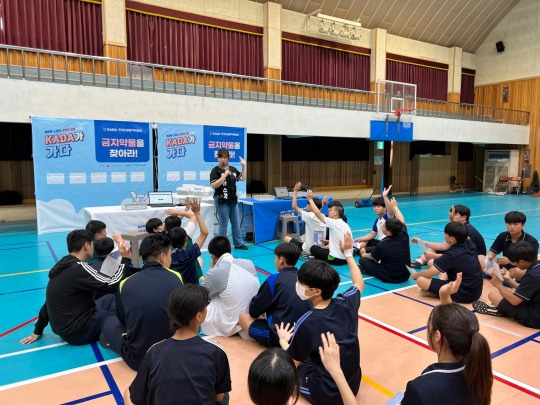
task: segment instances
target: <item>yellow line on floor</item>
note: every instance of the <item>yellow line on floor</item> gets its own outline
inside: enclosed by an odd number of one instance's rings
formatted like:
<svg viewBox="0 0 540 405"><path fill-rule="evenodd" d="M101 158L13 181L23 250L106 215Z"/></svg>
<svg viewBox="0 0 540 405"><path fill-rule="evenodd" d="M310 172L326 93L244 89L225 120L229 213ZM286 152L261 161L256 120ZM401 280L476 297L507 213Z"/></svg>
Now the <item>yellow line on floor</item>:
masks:
<svg viewBox="0 0 540 405"><path fill-rule="evenodd" d="M0 278L5 277L17 276L22 275L30 274L35 273L47 272L51 269L45 269L41 270L36 270L32 271L15 273L5 274L0 274Z"/></svg>
<svg viewBox="0 0 540 405"><path fill-rule="evenodd" d="M408 223L405 225L409 226L429 224L432 223L449 222L448 216L444 219L434 220L420 222ZM506 214L509 211L503 211L505 212L500 212L489 214L475 215L470 217L471 219L483 217L497 216L498 215ZM365 232L370 231L373 229L371 228L364 228L366 229L352 230L352 232ZM530 209L525 209L519 211L521 212L536 211L540 210L540 208L532 208Z"/></svg>
<svg viewBox="0 0 540 405"><path fill-rule="evenodd" d="M393 397L395 395L391 391L385 388L379 384L364 375L362 375L362 382L366 383L370 386L374 388L379 391L385 395L389 397Z"/></svg>

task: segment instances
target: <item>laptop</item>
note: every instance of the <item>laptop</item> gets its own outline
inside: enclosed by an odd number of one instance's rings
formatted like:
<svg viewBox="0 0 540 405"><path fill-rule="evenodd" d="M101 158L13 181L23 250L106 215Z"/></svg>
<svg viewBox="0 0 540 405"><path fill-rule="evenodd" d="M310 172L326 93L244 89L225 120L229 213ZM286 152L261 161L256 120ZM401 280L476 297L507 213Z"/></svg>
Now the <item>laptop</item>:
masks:
<svg viewBox="0 0 540 405"><path fill-rule="evenodd" d="M275 189L276 197L279 199L286 200L290 200L291 198L289 194L288 189L285 187L275 187Z"/></svg>
<svg viewBox="0 0 540 405"><path fill-rule="evenodd" d="M163 192L148 192L148 205L151 207L174 207L172 193L171 191Z"/></svg>

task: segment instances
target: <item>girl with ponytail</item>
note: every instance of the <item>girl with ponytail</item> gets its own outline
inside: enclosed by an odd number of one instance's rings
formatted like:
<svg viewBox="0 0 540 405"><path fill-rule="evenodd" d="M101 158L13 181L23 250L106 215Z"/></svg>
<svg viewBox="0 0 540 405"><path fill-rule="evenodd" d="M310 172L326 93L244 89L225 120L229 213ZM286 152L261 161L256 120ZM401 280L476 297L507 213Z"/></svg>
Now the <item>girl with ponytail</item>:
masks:
<svg viewBox="0 0 540 405"><path fill-rule="evenodd" d="M479 322L474 314L459 304L451 303L450 295L458 289L462 274L458 274L457 280L443 287L440 292L442 305L435 307L428 318L427 336L429 345L438 356L438 362L425 369L419 377L408 383L401 405L435 404L442 405L489 405L491 400L491 393L493 380L490 349L487 341L484 336L479 333Z"/></svg>
<svg viewBox="0 0 540 405"><path fill-rule="evenodd" d="M218 343L203 339L198 336L199 328L206 318L207 308L210 301L208 291L204 286L189 284L174 289L169 299L168 313L173 336L151 346L145 355L134 380L124 393L125 405L140 404L176 404L225 405L229 403L228 393L231 389L231 383L228 359L223 349Z"/></svg>

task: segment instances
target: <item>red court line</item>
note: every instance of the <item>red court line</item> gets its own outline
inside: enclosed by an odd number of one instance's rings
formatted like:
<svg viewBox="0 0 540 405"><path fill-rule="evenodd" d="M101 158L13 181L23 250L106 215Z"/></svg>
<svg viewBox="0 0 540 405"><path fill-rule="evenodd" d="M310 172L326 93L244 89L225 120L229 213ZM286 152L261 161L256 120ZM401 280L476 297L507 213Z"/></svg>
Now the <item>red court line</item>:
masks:
<svg viewBox="0 0 540 405"><path fill-rule="evenodd" d="M37 320L38 318L39 317L35 317L11 329L0 334L0 338L13 332L27 325L28 324L33 322Z"/></svg>
<svg viewBox="0 0 540 405"><path fill-rule="evenodd" d="M358 315L358 318L364 321L380 328L393 334L409 341L429 350L431 350L428 345L417 340L409 336L405 332L401 332L388 327L365 317L361 315ZM540 400L540 394L537 393L503 378L498 376L494 374L493 377L494 379L511 387L534 397Z"/></svg>

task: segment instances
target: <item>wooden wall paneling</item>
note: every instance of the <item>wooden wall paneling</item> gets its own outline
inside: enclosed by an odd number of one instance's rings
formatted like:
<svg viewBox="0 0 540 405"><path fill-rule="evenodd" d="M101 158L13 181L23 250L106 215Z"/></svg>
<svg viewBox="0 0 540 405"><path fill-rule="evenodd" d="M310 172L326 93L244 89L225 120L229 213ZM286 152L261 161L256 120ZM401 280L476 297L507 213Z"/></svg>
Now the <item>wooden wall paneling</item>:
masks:
<svg viewBox="0 0 540 405"><path fill-rule="evenodd" d="M540 171L540 78L532 78L479 86L475 86L475 101L477 104L523 111L530 111L529 123L530 127L530 137L528 146L531 152L531 172ZM502 93L504 87L508 87L508 102L503 102ZM529 185L532 179L524 179L524 183L525 187ZM523 163L521 158L519 169L521 173Z"/></svg>
<svg viewBox="0 0 540 405"><path fill-rule="evenodd" d="M393 149L392 183L392 192L411 192L411 181L412 163L409 159L410 143L406 142L394 142Z"/></svg>

